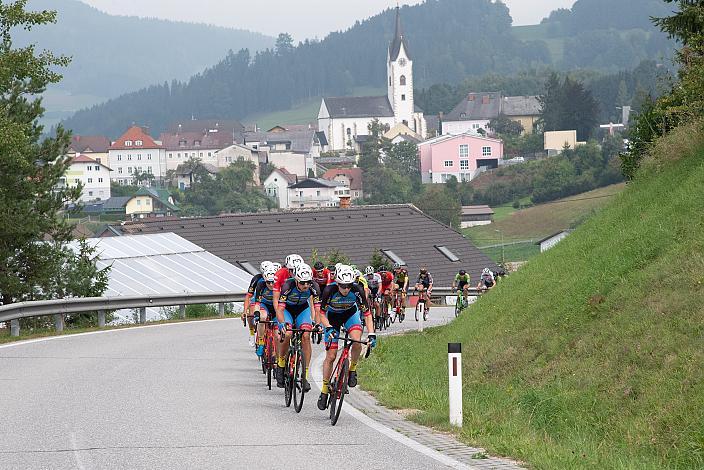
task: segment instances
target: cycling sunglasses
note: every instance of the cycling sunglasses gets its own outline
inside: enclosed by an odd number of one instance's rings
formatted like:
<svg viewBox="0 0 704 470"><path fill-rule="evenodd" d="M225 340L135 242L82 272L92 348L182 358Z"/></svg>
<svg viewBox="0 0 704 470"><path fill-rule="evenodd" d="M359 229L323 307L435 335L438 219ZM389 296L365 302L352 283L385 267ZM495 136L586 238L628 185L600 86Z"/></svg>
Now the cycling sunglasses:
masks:
<svg viewBox="0 0 704 470"><path fill-rule="evenodd" d="M352 285L353 284L338 284L339 288L342 289L351 289Z"/></svg>
<svg viewBox="0 0 704 470"><path fill-rule="evenodd" d="M312 283L312 281L299 281L298 280L299 284L304 285L311 285Z"/></svg>

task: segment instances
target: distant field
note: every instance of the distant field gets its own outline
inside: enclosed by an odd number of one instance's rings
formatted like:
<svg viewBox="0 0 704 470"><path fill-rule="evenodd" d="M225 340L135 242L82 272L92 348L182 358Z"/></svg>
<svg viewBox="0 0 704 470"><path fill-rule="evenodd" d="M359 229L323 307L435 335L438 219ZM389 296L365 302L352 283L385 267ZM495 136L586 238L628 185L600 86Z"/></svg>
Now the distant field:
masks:
<svg viewBox="0 0 704 470"><path fill-rule="evenodd" d="M547 31L547 25L540 24L536 25L513 26L513 34L519 39L523 41L544 41L549 49L553 63L558 63L564 58L565 38L563 37L549 37Z"/></svg>
<svg viewBox="0 0 704 470"><path fill-rule="evenodd" d="M480 247L502 244L502 233L504 244L527 240L534 241L522 244L505 246L503 255L506 261L524 261L538 254L539 250L533 242L564 229L572 228L578 225L595 211L603 207L611 200L611 196L619 193L624 189L625 183L602 188L567 198L521 210L513 209L509 204L495 208L495 222L490 225L463 229L464 234ZM493 247L482 250L495 261L501 261L502 255L501 247Z"/></svg>
<svg viewBox="0 0 704 470"><path fill-rule="evenodd" d="M298 104L289 110L255 114L245 118L241 121L248 123L256 123L259 128L264 129L269 129L277 125L294 124L304 124L316 121L320 107L322 97L315 97ZM356 87L351 94L354 96L370 96L383 95L386 91L385 89L370 87Z"/></svg>

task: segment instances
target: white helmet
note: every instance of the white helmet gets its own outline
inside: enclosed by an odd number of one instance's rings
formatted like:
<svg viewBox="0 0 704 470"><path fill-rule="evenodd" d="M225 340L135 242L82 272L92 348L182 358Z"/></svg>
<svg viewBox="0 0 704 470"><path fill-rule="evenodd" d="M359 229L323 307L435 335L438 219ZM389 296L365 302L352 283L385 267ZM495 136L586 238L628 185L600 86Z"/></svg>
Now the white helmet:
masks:
<svg viewBox="0 0 704 470"><path fill-rule="evenodd" d="M367 266L365 269L365 274L370 275L374 274L375 271L373 266Z"/></svg>
<svg viewBox="0 0 704 470"><path fill-rule="evenodd" d="M277 262L272 262L274 263L271 263L272 268L275 272L281 269L282 265L281 264Z"/></svg>
<svg viewBox="0 0 704 470"><path fill-rule="evenodd" d="M273 282L275 281L275 277L276 271L272 269L271 270L271 267L263 273L263 277L266 282Z"/></svg>
<svg viewBox="0 0 704 470"><path fill-rule="evenodd" d="M335 279L336 283L341 284L352 284L357 277L353 269L350 266L342 265L336 271Z"/></svg>
<svg viewBox="0 0 704 470"><path fill-rule="evenodd" d="M295 274L295 279L300 282L305 282L312 281L313 275L312 268L308 265L304 263L296 265Z"/></svg>
<svg viewBox="0 0 704 470"><path fill-rule="evenodd" d="M260 272L263 273L270 267L272 266L272 263L269 261L262 261L260 265Z"/></svg>
<svg viewBox="0 0 704 470"><path fill-rule="evenodd" d="M291 254L286 257L285 262L286 268L290 269L294 268L297 264L299 264L303 262L303 260L301 256L296 254Z"/></svg>
<svg viewBox="0 0 704 470"><path fill-rule="evenodd" d="M354 272L355 278L359 278L363 276L362 272L358 269L354 269Z"/></svg>
<svg viewBox="0 0 704 470"><path fill-rule="evenodd" d="M493 277L493 275L490 269L488 268L484 268L482 272L482 275L488 275Z"/></svg>

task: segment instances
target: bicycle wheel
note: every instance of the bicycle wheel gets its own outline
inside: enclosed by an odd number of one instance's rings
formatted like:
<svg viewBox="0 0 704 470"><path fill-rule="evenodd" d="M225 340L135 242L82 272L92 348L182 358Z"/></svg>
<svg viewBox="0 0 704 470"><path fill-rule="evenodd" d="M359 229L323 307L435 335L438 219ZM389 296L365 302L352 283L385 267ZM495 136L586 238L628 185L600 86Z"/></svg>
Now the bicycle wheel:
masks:
<svg viewBox="0 0 704 470"><path fill-rule="evenodd" d="M304 352L296 353L296 362L293 377L293 392L294 408L297 413L300 413L304 402L305 392L302 385L302 381L305 377L305 361Z"/></svg>
<svg viewBox="0 0 704 470"><path fill-rule="evenodd" d="M276 359L273 349L272 341L268 340L266 346L265 353L263 359L266 368L267 384L269 390L273 389L272 388L272 374Z"/></svg>
<svg viewBox="0 0 704 470"><path fill-rule="evenodd" d="M349 374L349 363L346 357L340 369L340 372L332 398L330 413L331 424L335 426L338 421L344 400L345 395L347 391L347 386Z"/></svg>
<svg viewBox="0 0 704 470"><path fill-rule="evenodd" d="M428 314L428 310L424 303L424 305L422 310L423 316L424 323L426 320L427 322Z"/></svg>
<svg viewBox="0 0 704 470"><path fill-rule="evenodd" d="M422 302L420 301L418 301L415 307L414 314L415 312L415 320L418 321L419 321L419 315L421 308Z"/></svg>
<svg viewBox="0 0 704 470"><path fill-rule="evenodd" d="M391 323L393 323L397 320L395 319L393 314L389 315L389 311L390 309L391 311L391 306L388 302L384 302L384 315L388 315L390 318L391 316Z"/></svg>
<svg viewBox="0 0 704 470"><path fill-rule="evenodd" d="M292 359L292 354L290 351L287 356L286 364L284 372L284 382L285 404L286 407L290 407L292 400L293 396L293 380L291 363Z"/></svg>
<svg viewBox="0 0 704 470"><path fill-rule="evenodd" d="M461 312L463 308L463 301L462 297L458 297L456 301L455 310L455 317L458 317Z"/></svg>

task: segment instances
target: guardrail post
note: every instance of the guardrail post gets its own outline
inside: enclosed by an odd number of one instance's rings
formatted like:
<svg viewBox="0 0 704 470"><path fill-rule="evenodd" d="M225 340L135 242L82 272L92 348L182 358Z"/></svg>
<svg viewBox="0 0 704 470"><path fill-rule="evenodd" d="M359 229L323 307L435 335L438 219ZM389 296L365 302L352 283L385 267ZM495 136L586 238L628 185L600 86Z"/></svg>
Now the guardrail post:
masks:
<svg viewBox="0 0 704 470"><path fill-rule="evenodd" d="M13 337L19 337L20 335L20 324L18 319L14 319L10 321L10 325L11 335Z"/></svg>
<svg viewBox="0 0 704 470"><path fill-rule="evenodd" d="M64 328L64 319L62 314L54 314L54 320L55 328L56 332L62 332Z"/></svg>
<svg viewBox="0 0 704 470"><path fill-rule="evenodd" d="M461 352L461 343L448 343L448 357L449 379L449 416L450 424L454 426L461 427L463 422L462 398L462 375Z"/></svg>
<svg viewBox="0 0 704 470"><path fill-rule="evenodd" d="M179 317L182 319L186 319L186 305L180 305L179 308Z"/></svg>
<svg viewBox="0 0 704 470"><path fill-rule="evenodd" d="M220 318L224 318L225 314L225 304L223 303L219 303L218 306L218 314Z"/></svg>
<svg viewBox="0 0 704 470"><path fill-rule="evenodd" d="M99 310L98 313L98 327L100 328L104 328L106 323L106 314L105 310Z"/></svg>
<svg viewBox="0 0 704 470"><path fill-rule="evenodd" d="M144 324L146 323L146 307L140 307L139 312L139 323Z"/></svg>

